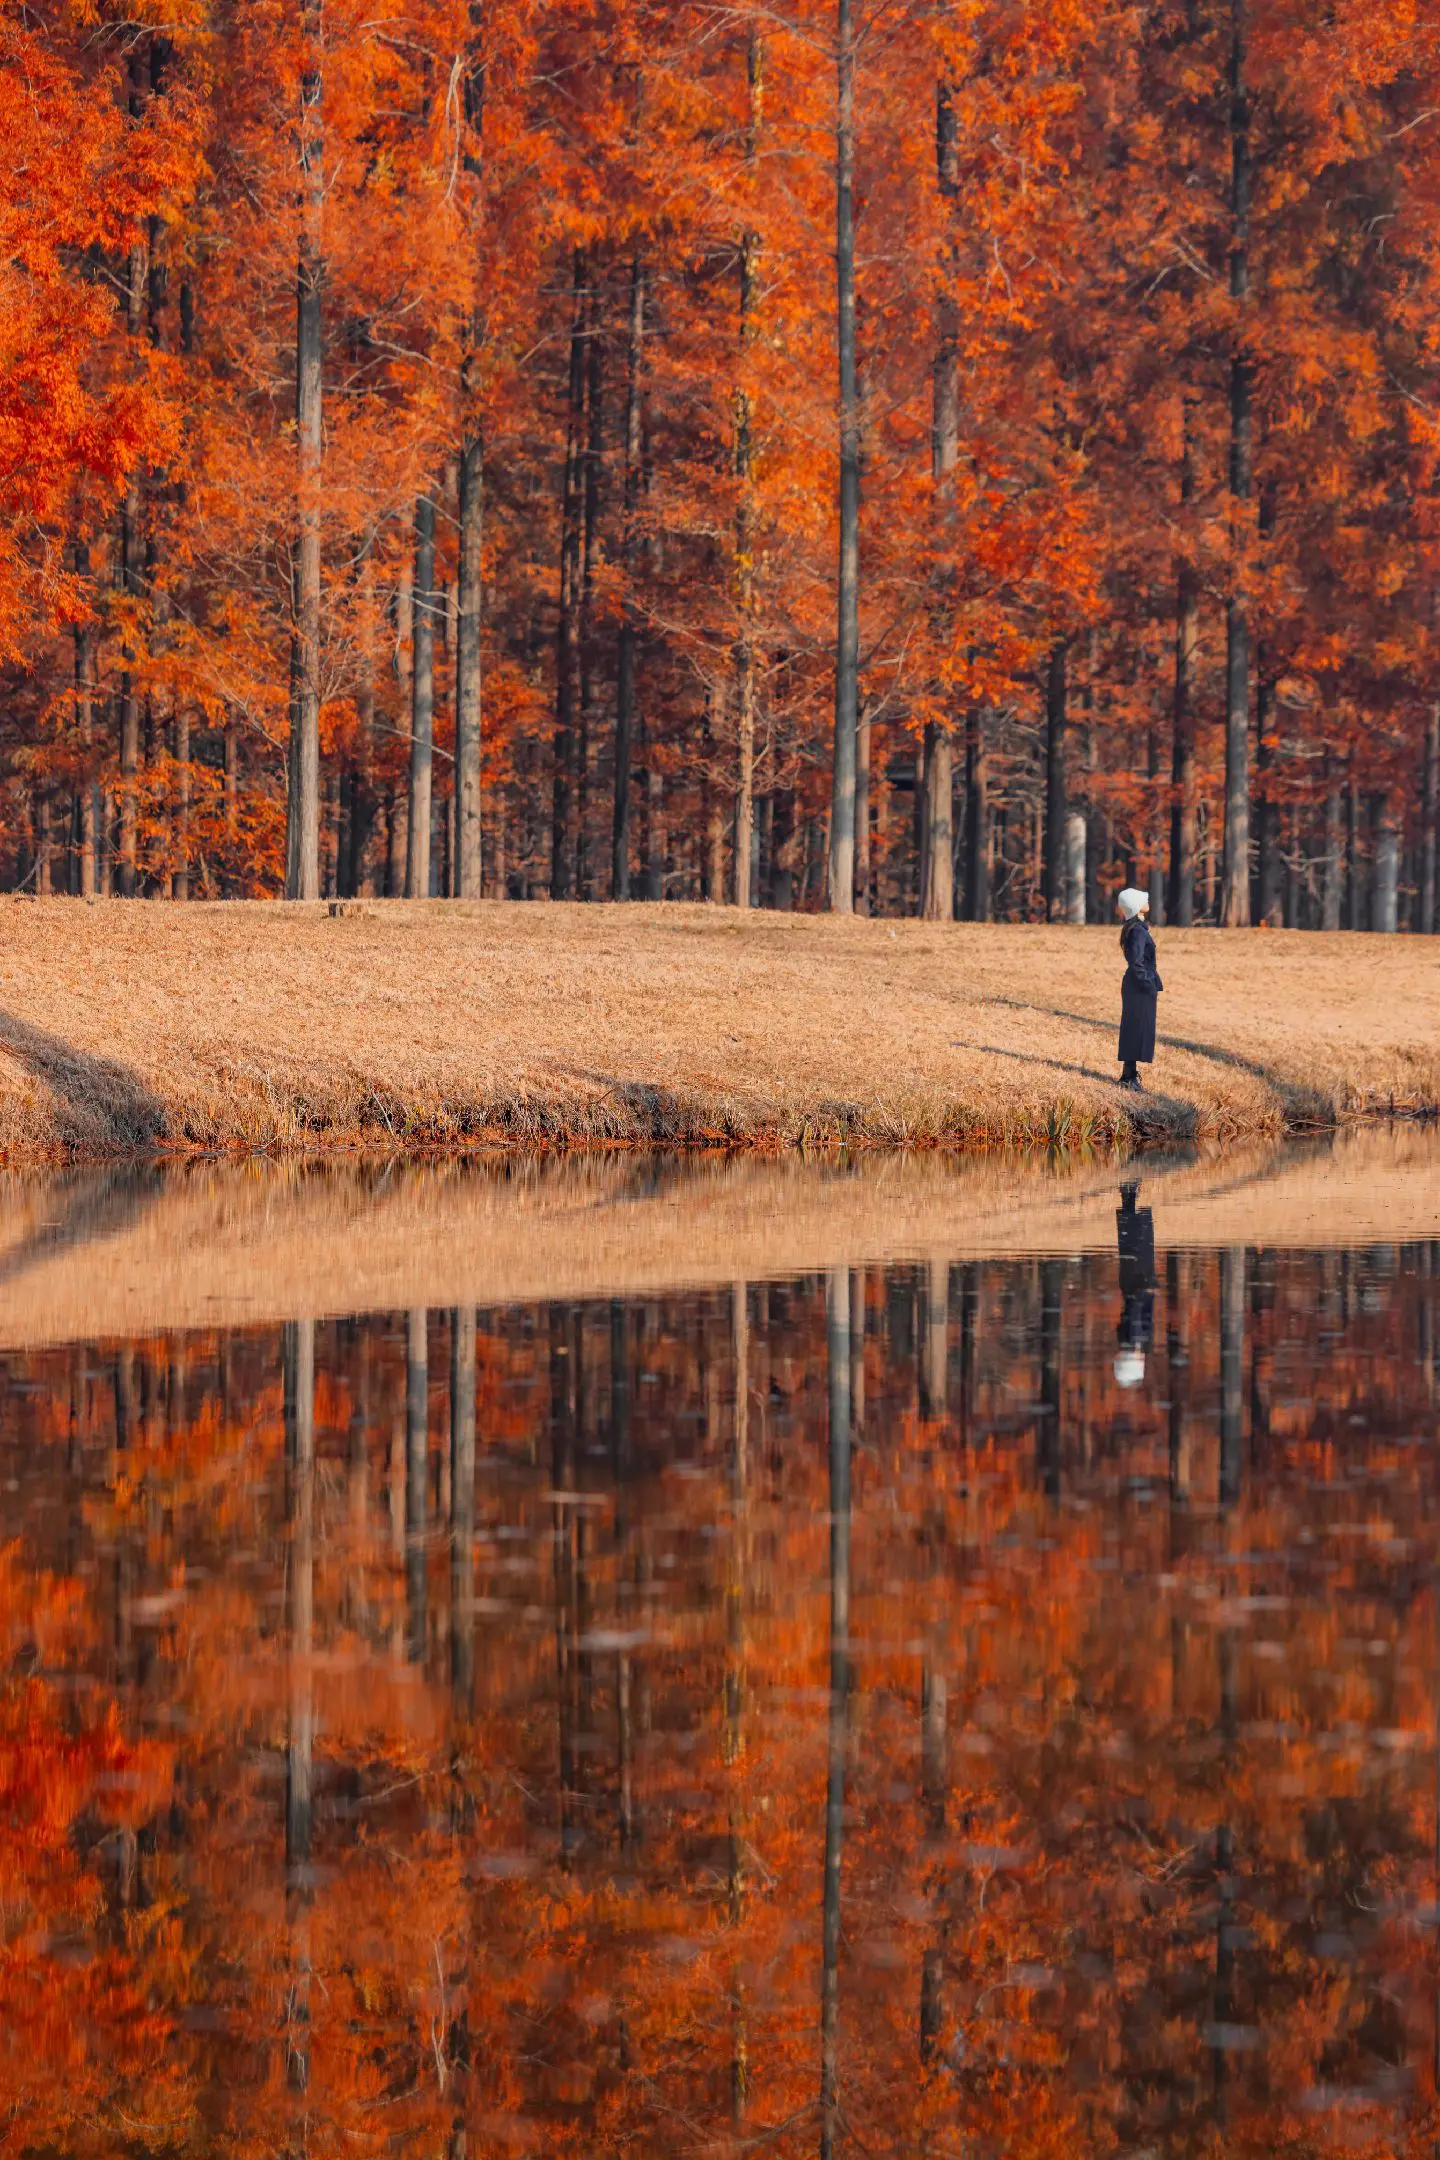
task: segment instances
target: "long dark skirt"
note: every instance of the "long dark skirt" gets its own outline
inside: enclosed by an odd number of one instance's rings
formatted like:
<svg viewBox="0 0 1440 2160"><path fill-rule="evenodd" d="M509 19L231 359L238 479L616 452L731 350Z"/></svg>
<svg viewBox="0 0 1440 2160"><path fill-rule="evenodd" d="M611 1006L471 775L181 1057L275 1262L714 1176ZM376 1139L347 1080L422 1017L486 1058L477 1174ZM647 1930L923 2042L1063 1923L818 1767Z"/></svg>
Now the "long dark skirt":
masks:
<svg viewBox="0 0 1440 2160"><path fill-rule="evenodd" d="M1122 1016L1119 1036L1118 1057L1121 1062L1153 1063L1155 1051L1157 1008L1157 995L1140 987L1128 974L1122 981Z"/></svg>

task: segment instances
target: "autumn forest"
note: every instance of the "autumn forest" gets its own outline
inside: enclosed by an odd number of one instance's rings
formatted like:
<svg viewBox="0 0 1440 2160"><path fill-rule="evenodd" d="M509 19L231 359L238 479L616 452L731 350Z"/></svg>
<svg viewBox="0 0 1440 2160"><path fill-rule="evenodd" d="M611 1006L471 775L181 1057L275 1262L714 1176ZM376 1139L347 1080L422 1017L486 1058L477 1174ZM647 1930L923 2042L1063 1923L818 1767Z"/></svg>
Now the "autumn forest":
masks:
<svg viewBox="0 0 1440 2160"><path fill-rule="evenodd" d="M1094 916L1123 877L1148 883L1157 920L1425 930L1436 928L1437 323L1440 319L1440 25L1416 0L1052 0L502 0L166 0L137 17L111 0L6 0L0 11L0 102L10 151L0 183L0 877L23 890L191 898L275 894L678 899L1013 921Z"/></svg>

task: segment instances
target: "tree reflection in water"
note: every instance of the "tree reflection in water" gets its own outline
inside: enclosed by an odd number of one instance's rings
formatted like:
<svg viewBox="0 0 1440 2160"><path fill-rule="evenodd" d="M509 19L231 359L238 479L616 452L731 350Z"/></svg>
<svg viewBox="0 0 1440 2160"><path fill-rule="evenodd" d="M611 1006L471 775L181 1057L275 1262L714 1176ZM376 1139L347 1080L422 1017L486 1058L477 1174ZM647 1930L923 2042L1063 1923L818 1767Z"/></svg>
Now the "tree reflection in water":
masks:
<svg viewBox="0 0 1440 2160"><path fill-rule="evenodd" d="M14 2152L642 2152L766 2147L788 2154L1430 2153L1437 2128L1435 1402L1440 1287L1433 1250L1156 1252L1148 1210L1127 1190L1110 1255L874 1270L655 1299L433 1313L7 1356L0 1363L10 1542L0 1563L6 2125Z"/></svg>

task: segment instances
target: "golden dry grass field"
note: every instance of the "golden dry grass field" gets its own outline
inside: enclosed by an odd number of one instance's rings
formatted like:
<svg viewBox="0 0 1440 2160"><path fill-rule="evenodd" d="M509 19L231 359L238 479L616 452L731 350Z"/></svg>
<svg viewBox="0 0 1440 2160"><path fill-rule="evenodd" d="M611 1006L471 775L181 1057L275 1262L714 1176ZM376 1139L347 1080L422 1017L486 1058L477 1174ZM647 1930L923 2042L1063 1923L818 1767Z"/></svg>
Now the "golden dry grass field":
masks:
<svg viewBox="0 0 1440 2160"><path fill-rule="evenodd" d="M944 925L753 914L703 907L349 903L344 911L263 903L192 905L54 900L0 906L0 1158L12 1164L137 1153L661 1142L772 1147L839 1141L970 1146L1274 1135L1378 1112L1440 1106L1440 945L1416 937L1162 930L1160 1048L1143 1098L1116 1088L1115 1039L1122 965L1115 928Z"/></svg>

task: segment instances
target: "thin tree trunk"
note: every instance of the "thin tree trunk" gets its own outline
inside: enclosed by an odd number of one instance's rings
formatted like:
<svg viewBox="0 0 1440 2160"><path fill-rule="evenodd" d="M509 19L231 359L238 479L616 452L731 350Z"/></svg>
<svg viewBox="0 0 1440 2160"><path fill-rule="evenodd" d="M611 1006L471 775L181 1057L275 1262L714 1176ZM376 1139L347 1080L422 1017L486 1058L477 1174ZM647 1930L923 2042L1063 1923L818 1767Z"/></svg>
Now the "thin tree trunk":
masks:
<svg viewBox="0 0 1440 2160"><path fill-rule="evenodd" d="M187 901L190 895L191 794L192 786L191 761L191 726L189 709L182 696L177 706L174 718L174 754L176 769L176 863L172 879L172 896L177 901Z"/></svg>
<svg viewBox="0 0 1440 2160"><path fill-rule="evenodd" d="M455 712L453 893L464 900L483 896L483 771L482 762L483 696L482 623L483 619L484 441L479 379L485 330L484 312L477 300L470 310L467 345L460 367L461 423L457 476L458 533L455 623ZM472 214L476 221L484 214L474 187L482 172L485 71L484 11L478 0L471 0L468 12L472 37L464 60L463 111L469 137L463 161Z"/></svg>
<svg viewBox="0 0 1440 2160"><path fill-rule="evenodd" d="M932 722L927 730L924 778L924 885L921 910L924 920L939 922L953 920L954 906L953 800L953 741L947 728Z"/></svg>
<svg viewBox="0 0 1440 2160"><path fill-rule="evenodd" d="M134 897L138 886L138 775L140 758L139 707L133 672L136 655L132 629L127 626L121 637L121 668L118 687L119 719L119 889L122 897ZM138 604L141 592L141 540L142 502L139 478L133 478L121 503L117 582L126 599ZM148 282L145 245L138 238L129 249L126 267L126 328L129 339L139 339L143 328ZM132 122L142 118L149 87L148 62L143 39L135 39L128 58L128 109Z"/></svg>
<svg viewBox="0 0 1440 2160"><path fill-rule="evenodd" d="M854 0L837 0L837 114L835 144L836 204L836 278L840 473L835 716L829 860L829 908L833 913L853 913L856 737L858 713L860 424L856 348L856 269L854 199L854 107L855 73Z"/></svg>
<svg viewBox="0 0 1440 2160"><path fill-rule="evenodd" d="M321 567L321 486L323 442L322 282L324 178L322 152L321 0L302 0L301 15L307 55L301 81L299 154L301 214L297 267L296 389L297 446L297 533L291 673L292 699L287 818L286 898L309 900L319 898L319 740Z"/></svg>
<svg viewBox="0 0 1440 2160"><path fill-rule="evenodd" d="M1257 881L1258 920L1277 927L1283 918L1283 870L1280 809L1275 797L1275 750L1269 739L1273 724L1274 682L1262 643L1257 658L1257 773L1259 833Z"/></svg>
<svg viewBox="0 0 1440 2160"><path fill-rule="evenodd" d="M734 903L742 909L750 906L754 824L754 789L756 685L752 415L748 382L743 375L753 337L753 318L759 241L754 231L744 233L739 257L741 382L736 398L736 559L738 567L738 629L734 660L737 732L737 773L734 824ZM749 66L753 116L758 107L760 56L758 33L752 29Z"/></svg>
<svg viewBox="0 0 1440 2160"><path fill-rule="evenodd" d="M604 450L603 433L601 308L598 281L590 296L586 365L587 432L584 459L583 518L579 637L580 692L576 766L577 819L575 893L580 900L592 899L589 843L589 793L594 701L594 583L599 541L600 489Z"/></svg>
<svg viewBox="0 0 1440 2160"><path fill-rule="evenodd" d="M624 609L619 633L614 754L611 892L615 900L629 900L631 893L630 855L636 664L638 621L634 590L639 558L637 520L642 474L643 440L642 376L647 282L644 258L637 249L632 261L627 348L625 435L624 516L622 560L625 577Z"/></svg>
<svg viewBox="0 0 1440 2160"><path fill-rule="evenodd" d="M412 714L409 772L409 823L405 897L425 899L430 897L434 726L434 629L436 609L435 574L436 507L428 491L416 504L413 605Z"/></svg>
<svg viewBox="0 0 1440 2160"><path fill-rule="evenodd" d="M1227 927L1247 926L1250 920L1249 827L1249 707L1250 629L1245 560L1249 537L1253 474L1252 409L1253 373L1243 317L1249 294L1249 240L1251 185L1250 105L1246 80L1247 0L1231 0L1230 108L1233 236L1230 263L1230 290L1243 318L1235 332L1230 374L1230 457L1231 587L1227 602L1225 805L1222 880L1222 920Z"/></svg>
<svg viewBox="0 0 1440 2160"><path fill-rule="evenodd" d="M1337 770L1328 752L1325 758L1326 791L1324 809L1321 905L1321 927L1327 931L1338 931L1341 926L1343 894L1343 835L1342 802Z"/></svg>
<svg viewBox="0 0 1440 2160"><path fill-rule="evenodd" d="M1196 825L1196 748L1194 726L1194 686L1198 639L1198 584L1192 565L1182 560L1177 569L1175 660L1172 716L1171 915L1182 928L1193 925L1195 910ZM1188 439L1185 462L1190 463Z"/></svg>
<svg viewBox="0 0 1440 2160"><path fill-rule="evenodd" d="M574 253L566 447L562 507L559 617L557 634L556 705L552 790L551 899L568 899L572 892L574 807L573 770L576 725L580 703L580 617L582 562L583 456L581 447L584 422L587 297L587 264L583 250Z"/></svg>
<svg viewBox="0 0 1440 2160"><path fill-rule="evenodd" d="M1043 898L1048 921L1063 920L1066 912L1065 901L1067 788L1066 783L1067 651L1065 643L1058 639L1051 650L1047 680L1046 707L1046 758L1045 847L1043 871Z"/></svg>
<svg viewBox="0 0 1440 2160"><path fill-rule="evenodd" d="M742 234L738 253L740 378L735 397L735 465L737 489L735 544L738 624L734 658L737 758L734 822L734 904L745 909L750 906L754 829L754 778L756 699L756 600L754 566L753 423L747 360L753 346L760 238L752 228ZM752 188L757 161L764 77L764 47L757 22L751 21L747 52L748 105L747 172Z"/></svg>
<svg viewBox="0 0 1440 2160"><path fill-rule="evenodd" d="M960 402L958 349L959 315L953 292L955 255L953 241L946 251L935 295L932 382L932 474L935 521L940 560L935 626L937 647L945 638L954 573L954 477L959 455ZM953 790L954 743L948 725L936 720L926 727L921 913L929 921L951 920L954 914L955 848ZM953 216L959 187L958 122L951 87L943 81L937 84L935 139L937 187L946 216Z"/></svg>
<svg viewBox="0 0 1440 2160"><path fill-rule="evenodd" d="M1422 815L1422 854L1419 932L1432 935L1437 929L1436 903L1437 811L1440 807L1440 735L1440 701L1431 705L1427 725L1423 782Z"/></svg>
<svg viewBox="0 0 1440 2160"><path fill-rule="evenodd" d="M375 774L376 653L373 630L374 568L371 552L373 542L367 538L365 560L362 571L364 598L356 695L357 735L356 760L352 779L350 833L350 891L356 895L373 895L377 888L377 800Z"/></svg>
<svg viewBox="0 0 1440 2160"><path fill-rule="evenodd" d="M482 826L482 662L484 446L478 415L471 410L461 441L459 463L458 591L456 637L455 718L455 892L462 899L479 899L483 889Z"/></svg>
<svg viewBox="0 0 1440 2160"><path fill-rule="evenodd" d="M32 826L34 845L34 883L37 896L46 897L51 895L53 888L52 802L48 790L36 788L32 796Z"/></svg>
<svg viewBox="0 0 1440 2160"><path fill-rule="evenodd" d="M855 907L858 914L872 914L871 883L870 797L871 787L872 717L868 707L861 711L857 728L857 759L855 809Z"/></svg>
<svg viewBox="0 0 1440 2160"><path fill-rule="evenodd" d="M1066 821L1065 920L1076 926L1084 926L1087 914L1086 871L1088 839L1088 823L1084 812L1071 810Z"/></svg>
<svg viewBox="0 0 1440 2160"><path fill-rule="evenodd" d="M830 1466L830 1699L822 1913L821 2100L821 2160L833 2160L839 2109L839 1963L841 1936L841 1869L844 1823L846 1758L849 1733L850 1658L849 1647L851 1397L851 1289L848 1270L832 1270L827 1279L827 1324Z"/></svg>
<svg viewBox="0 0 1440 2160"><path fill-rule="evenodd" d="M645 780L646 821L645 897L653 902L665 899L668 856L668 839L664 814L663 781L652 740L647 754Z"/></svg>
<svg viewBox="0 0 1440 2160"><path fill-rule="evenodd" d="M1169 793L1162 781L1162 763L1159 731L1153 721L1148 729L1147 754L1148 802L1153 806L1153 825L1147 816L1148 854L1143 883L1151 898L1151 921L1158 927L1166 922L1167 881L1166 868L1167 819L1164 812Z"/></svg>
<svg viewBox="0 0 1440 2160"><path fill-rule="evenodd" d="M1376 804L1376 837L1373 873L1373 897L1371 915L1371 928L1374 933L1393 934L1398 930L1398 887L1400 839L1394 802L1387 796L1380 796Z"/></svg>
<svg viewBox="0 0 1440 2160"><path fill-rule="evenodd" d="M726 896L725 859L725 807L720 784L720 723L724 694L722 684L717 681L709 686L706 702L704 788L704 859L702 867L702 897L709 903L722 904Z"/></svg>
<svg viewBox="0 0 1440 2160"><path fill-rule="evenodd" d="M121 639L122 664L119 681L120 737L119 889L122 897L134 897L138 887L138 778L140 759L140 713L133 672L135 649L128 631ZM138 602L141 590L139 559L140 492L138 482L132 482L123 500L121 510L119 559L120 585L127 599Z"/></svg>
<svg viewBox="0 0 1440 2160"><path fill-rule="evenodd" d="M77 621L74 628L75 723L82 764L79 794L80 893L87 898L95 896L99 887L98 837L97 822L99 791L92 772L94 732L95 672L96 647L94 622L87 616ZM86 543L78 543L74 554L77 577L88 582L91 568L90 551Z"/></svg>
<svg viewBox="0 0 1440 2160"><path fill-rule="evenodd" d="M966 718L966 824L969 841L966 868L965 916L974 923L991 919L990 826L987 755L984 711L972 704Z"/></svg>

